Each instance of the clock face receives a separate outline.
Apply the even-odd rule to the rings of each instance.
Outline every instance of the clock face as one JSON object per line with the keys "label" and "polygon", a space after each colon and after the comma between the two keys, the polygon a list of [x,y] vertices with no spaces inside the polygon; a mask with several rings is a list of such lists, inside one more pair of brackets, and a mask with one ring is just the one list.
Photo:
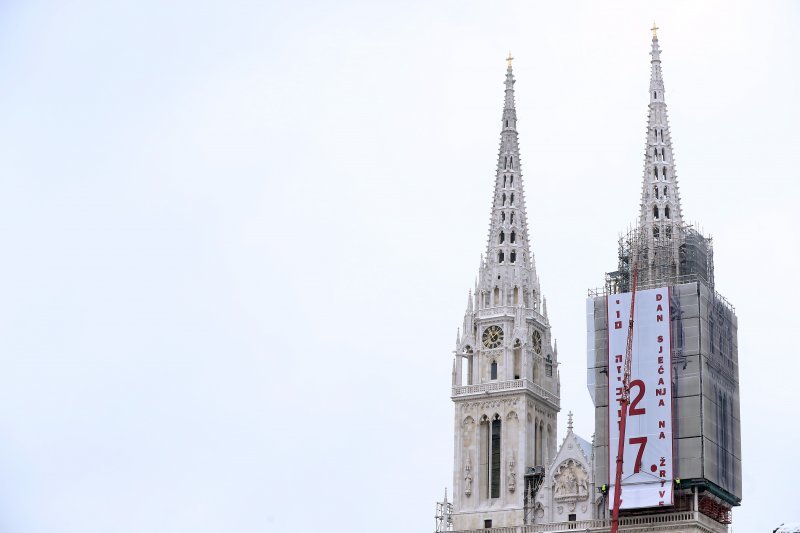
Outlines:
{"label": "clock face", "polygon": [[482,340],[485,347],[490,348],[496,348],[500,346],[502,342],[503,338],[503,331],[499,326],[493,325],[486,329],[483,333]]}
{"label": "clock face", "polygon": [[542,350],[542,340],[540,332],[534,329],[532,336],[532,346],[535,353],[540,354]]}

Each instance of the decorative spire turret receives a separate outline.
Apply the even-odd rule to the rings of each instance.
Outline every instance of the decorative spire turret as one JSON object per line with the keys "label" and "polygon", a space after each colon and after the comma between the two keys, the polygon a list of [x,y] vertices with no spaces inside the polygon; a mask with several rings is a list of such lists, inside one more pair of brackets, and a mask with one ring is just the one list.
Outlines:
{"label": "decorative spire turret", "polygon": [[518,138],[514,88],[515,81],[512,64],[513,58],[509,52],[506,71],[504,105],[502,113],[500,143],[492,205],[487,250],[480,274],[479,291],[492,296],[488,301],[481,302],[481,307],[494,307],[508,305],[519,305],[539,311],[540,294],[533,258],[530,249]]}
{"label": "decorative spire turret", "polygon": [[640,218],[639,225],[655,238],[677,234],[673,228],[682,224],[682,214],[666,105],[664,85],[661,68],[660,49],[657,34],[657,27],[654,22],[651,55],[651,71],[649,92],[648,121]]}

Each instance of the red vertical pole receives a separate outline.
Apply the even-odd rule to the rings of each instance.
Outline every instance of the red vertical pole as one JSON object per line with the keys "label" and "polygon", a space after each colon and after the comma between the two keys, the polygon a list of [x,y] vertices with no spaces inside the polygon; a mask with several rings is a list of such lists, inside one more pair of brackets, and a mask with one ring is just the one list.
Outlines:
{"label": "red vertical pole", "polygon": [[621,502],[621,481],[623,469],[623,459],[625,442],[627,415],[628,413],[631,375],[633,334],[635,303],[637,280],[637,262],[633,263],[633,278],[630,313],[626,349],[622,391],[620,402],[620,415],[618,448],[616,460],[616,467],[611,527],[611,533],[617,533],[619,513]]}

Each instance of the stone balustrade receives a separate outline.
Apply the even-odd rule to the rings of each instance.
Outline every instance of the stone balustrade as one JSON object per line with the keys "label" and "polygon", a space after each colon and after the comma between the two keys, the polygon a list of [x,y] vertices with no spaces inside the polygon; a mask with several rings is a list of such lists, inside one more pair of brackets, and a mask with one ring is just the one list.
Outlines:
{"label": "stone balustrade", "polygon": [[485,394],[491,392],[522,389],[528,390],[551,404],[557,409],[560,407],[560,398],[539,385],[527,379],[517,379],[519,380],[493,381],[481,384],[460,386],[452,387],[452,398],[467,396]]}

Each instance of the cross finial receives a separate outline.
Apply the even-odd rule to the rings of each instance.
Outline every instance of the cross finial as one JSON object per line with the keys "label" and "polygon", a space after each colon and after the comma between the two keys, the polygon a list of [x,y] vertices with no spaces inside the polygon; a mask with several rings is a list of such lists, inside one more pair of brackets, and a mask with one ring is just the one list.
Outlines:
{"label": "cross finial", "polygon": [[659,29],[657,26],[655,21],[653,22],[653,26],[651,29],[653,33],[653,38],[656,39],[657,39],[657,30]]}
{"label": "cross finial", "polygon": [[572,430],[573,428],[573,414],[570,410],[568,413],[568,430]]}
{"label": "cross finial", "polygon": [[508,56],[506,59],[508,68],[511,68],[512,66],[512,62],[514,58],[513,58],[511,53],[510,50]]}

